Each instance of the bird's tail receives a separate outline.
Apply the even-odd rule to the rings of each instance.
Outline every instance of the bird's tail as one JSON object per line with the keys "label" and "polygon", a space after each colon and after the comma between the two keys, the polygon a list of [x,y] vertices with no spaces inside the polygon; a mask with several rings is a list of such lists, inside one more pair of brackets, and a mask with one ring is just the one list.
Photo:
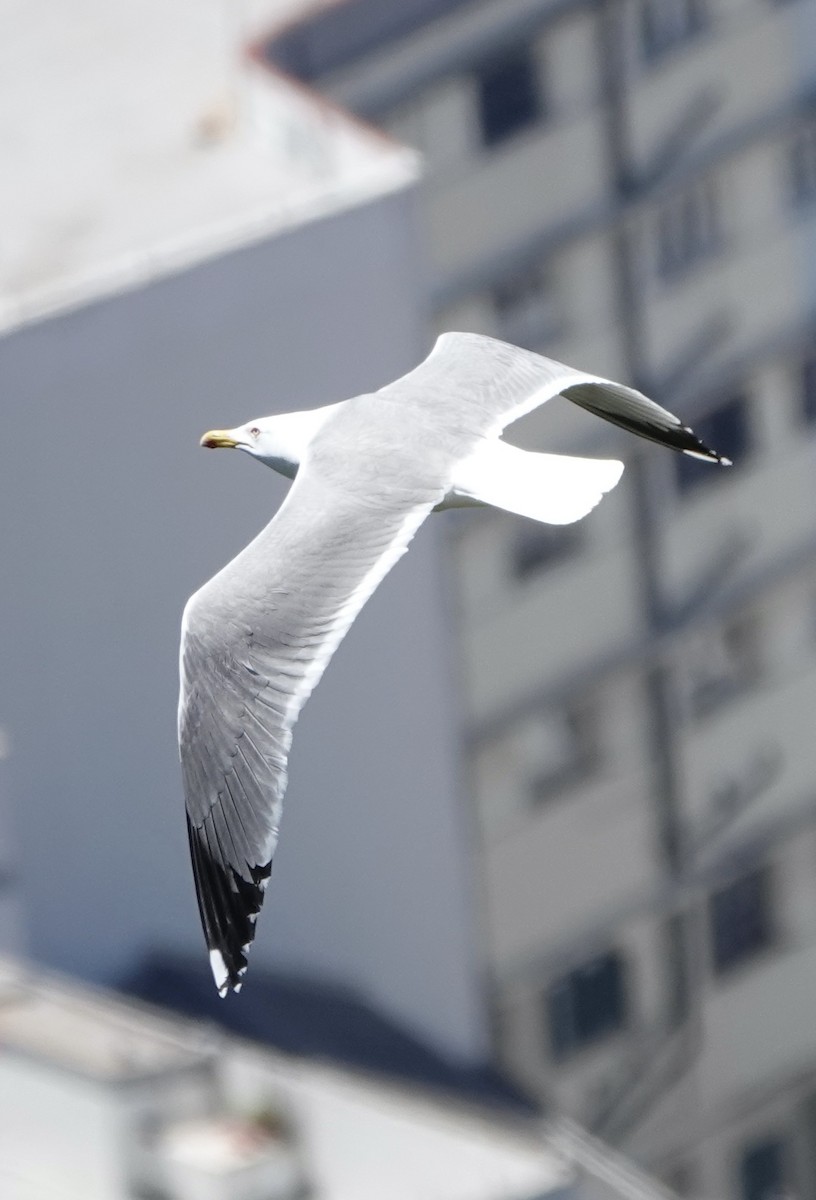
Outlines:
{"label": "bird's tail", "polygon": [[590,459],[525,451],[497,439],[482,442],[475,452],[458,466],[453,482],[454,504],[458,498],[495,507],[542,522],[559,525],[577,521],[593,509],[605,493],[614,488],[622,474],[623,464],[616,460]]}

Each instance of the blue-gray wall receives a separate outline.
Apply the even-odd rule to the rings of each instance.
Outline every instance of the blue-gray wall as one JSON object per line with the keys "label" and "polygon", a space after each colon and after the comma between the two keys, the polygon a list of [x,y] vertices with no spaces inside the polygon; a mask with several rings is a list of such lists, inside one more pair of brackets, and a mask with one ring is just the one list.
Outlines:
{"label": "blue-gray wall", "polygon": [[[200,432],[278,410],[317,405],[377,387],[410,367],[424,352],[410,190],[308,225],[178,275],[19,330],[0,341],[0,476],[3,498],[0,551],[4,577],[0,607],[0,724],[10,731],[14,750],[6,765],[19,844],[29,951],[39,960],[93,979],[114,980],[154,945],[203,950],[185,845],[175,734],[178,620],[186,597],[241,547],[273,513],[287,485],[243,455],[213,454],[197,448]],[[459,807],[456,734],[442,578],[440,529],[430,522],[356,623],[302,717],[295,740],[282,838],[252,961],[319,973],[358,988],[454,1054],[479,1058],[485,1045],[466,854],[467,818]]]}

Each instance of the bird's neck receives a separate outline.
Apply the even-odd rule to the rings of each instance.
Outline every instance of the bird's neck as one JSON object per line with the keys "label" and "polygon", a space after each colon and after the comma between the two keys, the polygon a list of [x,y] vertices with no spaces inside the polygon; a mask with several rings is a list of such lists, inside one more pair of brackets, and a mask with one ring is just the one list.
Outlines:
{"label": "bird's neck", "polygon": [[339,405],[335,404],[316,409],[277,415],[274,420],[274,451],[263,456],[264,463],[289,479],[293,479],[310,443],[326,420]]}

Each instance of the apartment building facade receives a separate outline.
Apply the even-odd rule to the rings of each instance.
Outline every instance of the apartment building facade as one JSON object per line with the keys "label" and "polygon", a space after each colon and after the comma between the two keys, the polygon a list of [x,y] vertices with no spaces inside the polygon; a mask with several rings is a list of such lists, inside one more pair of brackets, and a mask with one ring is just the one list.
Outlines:
{"label": "apartment building facade", "polygon": [[517,1200],[522,1197],[556,1200],[671,1200],[665,1189],[574,1127],[552,1125],[543,1130],[538,1120],[505,1114],[300,1054],[282,1054],[159,1009],[0,958],[0,1181],[5,1200],[271,1200],[374,1198],[385,1195],[401,1200],[433,1195],[441,1200]]}
{"label": "apartment building facade", "polygon": [[458,593],[461,684],[486,958],[498,1058],[546,1106],[567,1110],[639,1156],[686,1194],[764,1200],[781,1194],[816,1197],[816,1033],[811,1016],[816,954],[816,747],[812,732],[816,677],[816,5],[810,0],[518,0],[388,4],[350,0],[269,36],[256,52],[425,153],[427,174],[422,186],[429,326],[487,332],[608,375],[630,379],[676,410],[736,465],[722,472],[606,432],[562,401],[527,419],[518,436],[525,446],[622,454],[629,465],[620,486],[582,526],[547,530],[494,513],[459,520],[451,533]]}

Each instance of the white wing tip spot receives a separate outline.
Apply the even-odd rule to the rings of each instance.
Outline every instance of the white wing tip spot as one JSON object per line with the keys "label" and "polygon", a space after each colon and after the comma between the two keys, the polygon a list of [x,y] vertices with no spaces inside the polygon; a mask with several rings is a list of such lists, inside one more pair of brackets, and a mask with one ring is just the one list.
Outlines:
{"label": "white wing tip spot", "polygon": [[211,949],[209,955],[210,964],[216,987],[221,997],[225,997],[229,989],[229,974],[223,956],[220,951],[216,949]]}

